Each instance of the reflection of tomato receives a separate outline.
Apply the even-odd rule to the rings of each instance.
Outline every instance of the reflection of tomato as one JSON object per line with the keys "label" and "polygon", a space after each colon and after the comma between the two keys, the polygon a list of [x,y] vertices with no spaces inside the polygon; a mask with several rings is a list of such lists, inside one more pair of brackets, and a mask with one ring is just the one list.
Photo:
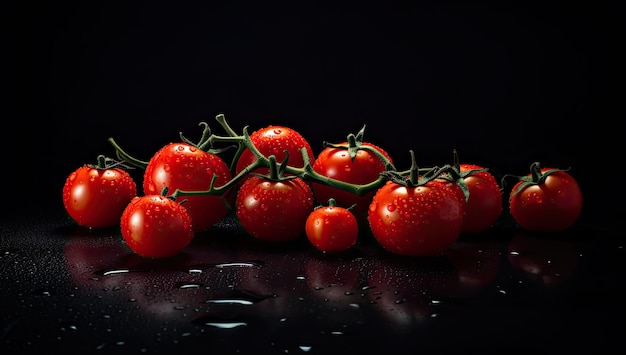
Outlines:
{"label": "reflection of tomato", "polygon": [[456,285],[456,289],[449,291],[455,294],[451,296],[460,296],[473,295],[493,283],[497,276],[501,267],[502,254],[500,248],[500,244],[487,242],[456,242],[444,252],[444,256],[456,267],[458,278]]}
{"label": "reflection of tomato", "polygon": [[69,237],[64,249],[65,264],[69,273],[77,284],[81,286],[88,286],[92,285],[100,288],[104,288],[101,281],[97,274],[99,271],[107,269],[115,265],[120,268],[128,267],[124,260],[130,257],[141,258],[128,250],[128,248],[120,238],[115,236],[111,236],[110,233],[96,233],[95,232],[76,229]]}
{"label": "reflection of tomato", "polygon": [[[211,299],[237,299],[232,286],[237,286],[243,269],[255,269],[254,265],[246,268],[239,266],[248,263],[237,263],[237,256],[228,250],[218,249],[212,244],[195,245],[169,259],[148,259],[131,252],[119,237],[108,234],[87,233],[78,230],[71,234],[64,249],[64,253],[66,266],[75,283],[87,294],[97,293],[99,297],[106,298],[110,304],[132,302],[142,311],[163,319],[172,320],[174,316],[178,316],[186,323],[190,322],[188,316],[192,309],[197,313]],[[230,312],[231,308],[224,311]]]}
{"label": "reflection of tomato", "polygon": [[368,275],[368,283],[367,296],[370,302],[374,303],[383,317],[391,321],[396,326],[398,331],[409,331],[413,325],[421,324],[428,321],[434,313],[437,313],[437,301],[446,297],[450,283],[455,279],[455,272],[445,258],[437,256],[421,259],[417,262],[404,259],[377,259],[372,265]]}
{"label": "reflection of tomato", "polygon": [[579,261],[579,254],[572,243],[564,240],[549,239],[544,236],[539,237],[525,232],[519,232],[513,236],[508,245],[508,260],[513,268],[534,279],[537,278],[545,285],[551,287],[562,285],[571,278],[577,268]]}
{"label": "reflection of tomato", "polygon": [[316,258],[311,257],[306,259],[305,268],[307,286],[312,294],[321,299],[335,303],[339,302],[344,304],[348,304],[356,301],[354,295],[358,296],[358,282],[361,276],[359,267],[360,261],[353,260],[333,259],[320,257]]}

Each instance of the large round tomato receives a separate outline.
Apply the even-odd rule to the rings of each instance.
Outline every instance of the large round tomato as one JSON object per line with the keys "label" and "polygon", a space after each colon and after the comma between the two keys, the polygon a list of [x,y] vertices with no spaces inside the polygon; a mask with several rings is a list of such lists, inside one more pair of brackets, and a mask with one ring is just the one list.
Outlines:
{"label": "large round tomato", "polygon": [[374,196],[368,212],[368,219],[373,236],[385,249],[396,254],[412,256],[433,256],[441,253],[457,240],[461,232],[463,217],[461,203],[450,187],[439,181],[432,180],[422,185],[414,186],[405,186],[393,181],[389,181],[378,190]]}
{"label": "large round tomato", "polygon": [[67,178],[63,187],[63,204],[68,214],[81,226],[92,228],[101,228],[118,226],[120,218],[124,209],[133,197],[137,195],[136,183],[127,171],[120,168],[88,165],[83,165],[71,173]]}
{"label": "large round tomato", "polygon": [[[300,133],[293,129],[285,126],[271,125],[255,131],[250,136],[250,140],[257,150],[266,157],[273,155],[279,163],[283,162],[286,157],[286,150],[289,155],[288,165],[301,169],[304,165],[304,161],[301,150],[305,148],[310,160],[314,161],[314,154],[309,143]],[[238,159],[236,166],[236,174],[242,171],[248,166],[256,161],[256,156],[247,147]],[[269,168],[261,167],[255,170],[254,173],[264,174],[268,174]]]}
{"label": "large round tomato", "polygon": [[[386,170],[385,163],[371,151],[364,149],[356,149],[353,155],[348,149],[348,141],[338,145],[325,147],[319,154],[312,166],[313,170],[322,175],[336,180],[359,185],[363,185],[377,180],[380,173]],[[337,205],[346,208],[353,206],[351,210],[359,222],[366,222],[369,205],[376,191],[373,190],[363,195],[358,195],[351,192],[317,182],[311,183],[316,198],[321,204],[332,198],[336,201]],[[392,162],[388,153],[383,149],[371,143],[364,142],[359,144],[373,148]]]}
{"label": "large round tomato", "polygon": [[509,201],[510,212],[515,221],[523,228],[529,231],[542,232],[560,232],[572,226],[579,217],[582,210],[583,199],[581,190],[576,180],[567,171],[546,167],[540,167],[538,162],[531,165],[531,172],[517,182],[511,190]]}
{"label": "large round tomato", "polygon": [[313,208],[313,194],[308,184],[299,177],[287,179],[275,180],[256,175],[251,175],[240,187],[236,199],[236,214],[242,226],[249,234],[258,239],[271,242],[283,242],[296,239],[305,234],[305,222]]}
{"label": "large round tomato", "polygon": [[468,189],[469,194],[467,199],[458,185],[454,183],[449,183],[450,186],[461,200],[463,207],[463,220],[462,233],[478,233],[483,232],[493,225],[500,216],[503,209],[502,194],[499,184],[493,175],[483,167],[478,165],[465,163],[458,166],[460,175]]}
{"label": "large round tomato", "polygon": [[326,253],[333,253],[345,251],[356,244],[359,231],[358,223],[355,217],[349,209],[338,206],[332,198],[328,200],[328,205],[321,205],[315,208],[306,219],[305,230],[307,237],[311,243],[319,250]]}
{"label": "large round tomato", "polygon": [[192,228],[192,221],[186,209],[180,204],[169,198],[159,195],[146,195],[139,197],[135,197],[125,209],[120,220],[121,232],[123,237],[127,244],[135,253],[145,257],[156,258],[161,258],[173,256],[182,250],[190,243],[194,236]]}
{"label": "large round tomato", "polygon": [[[188,191],[204,191],[209,189],[214,175],[217,175],[214,186],[221,186],[231,180],[232,176],[228,166],[221,157],[185,143],[169,143],[156,152],[150,160],[144,172],[143,189],[145,195],[160,194],[166,186],[171,193],[177,189]],[[223,196],[209,195],[179,196],[175,202],[187,201],[182,204],[190,213],[194,232],[204,231],[222,219],[229,212],[229,207],[225,200],[228,193],[223,194]]]}

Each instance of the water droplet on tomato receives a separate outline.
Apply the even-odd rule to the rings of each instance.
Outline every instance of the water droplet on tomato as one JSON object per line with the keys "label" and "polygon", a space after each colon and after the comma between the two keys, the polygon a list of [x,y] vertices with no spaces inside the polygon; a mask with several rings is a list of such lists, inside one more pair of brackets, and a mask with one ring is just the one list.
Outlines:
{"label": "water droplet on tomato", "polygon": [[274,134],[279,135],[283,132],[282,131],[280,128],[275,128],[273,131]]}
{"label": "water droplet on tomato", "polygon": [[348,164],[347,163],[344,167],[344,171],[349,172],[351,171],[351,166]]}
{"label": "water droplet on tomato", "polygon": [[391,212],[395,211],[397,207],[396,206],[395,204],[390,204],[386,206],[386,209],[390,212]]}

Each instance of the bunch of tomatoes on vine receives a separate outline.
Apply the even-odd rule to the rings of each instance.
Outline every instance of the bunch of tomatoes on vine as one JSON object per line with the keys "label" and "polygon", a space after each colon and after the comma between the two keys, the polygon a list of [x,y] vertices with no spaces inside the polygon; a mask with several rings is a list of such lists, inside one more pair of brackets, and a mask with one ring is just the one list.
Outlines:
{"label": "bunch of tomatoes on vine", "polygon": [[[582,194],[576,180],[565,170],[532,163],[529,174],[522,176],[505,175],[499,183],[487,167],[460,161],[455,150],[451,164],[424,168],[418,167],[413,151],[409,151],[412,165],[404,170],[397,169],[391,157],[384,148],[364,140],[365,126],[355,134],[347,134],[345,142],[325,143],[317,156],[303,135],[290,127],[273,125],[249,133],[247,125],[239,135],[227,122],[224,114],[218,114],[215,119],[226,132],[221,135],[213,134],[207,122],[201,122],[202,136],[196,143],[180,133],[180,141],[166,144],[147,161],[138,159],[122,149],[113,138],[108,138],[115,151],[115,159],[99,155],[96,165],[85,164],[69,174],[63,187],[63,204],[68,214],[78,225],[92,229],[119,226],[123,239],[133,252],[148,258],[162,258],[174,256],[188,246],[195,235],[211,228],[233,211],[248,236],[270,243],[283,243],[306,237],[314,247],[325,253],[339,253],[352,248],[365,228],[386,251],[404,256],[431,256],[441,254],[464,233],[477,234],[492,228],[506,207],[518,226],[532,232],[549,233],[560,232],[574,225],[582,210]],[[142,194],[128,168],[143,169]],[[507,200],[503,202],[505,178],[515,178]],[[235,151],[228,160],[225,156],[227,150]]]}

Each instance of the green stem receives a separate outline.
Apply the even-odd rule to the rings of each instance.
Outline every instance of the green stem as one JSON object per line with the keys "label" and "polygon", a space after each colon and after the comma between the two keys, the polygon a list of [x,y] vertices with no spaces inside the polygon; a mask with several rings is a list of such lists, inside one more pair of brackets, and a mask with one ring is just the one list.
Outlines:
{"label": "green stem", "polygon": [[145,169],[149,162],[140,160],[133,157],[127,153],[117,144],[113,138],[109,138],[108,141],[113,146],[116,151],[117,158],[122,160],[138,168]]}

